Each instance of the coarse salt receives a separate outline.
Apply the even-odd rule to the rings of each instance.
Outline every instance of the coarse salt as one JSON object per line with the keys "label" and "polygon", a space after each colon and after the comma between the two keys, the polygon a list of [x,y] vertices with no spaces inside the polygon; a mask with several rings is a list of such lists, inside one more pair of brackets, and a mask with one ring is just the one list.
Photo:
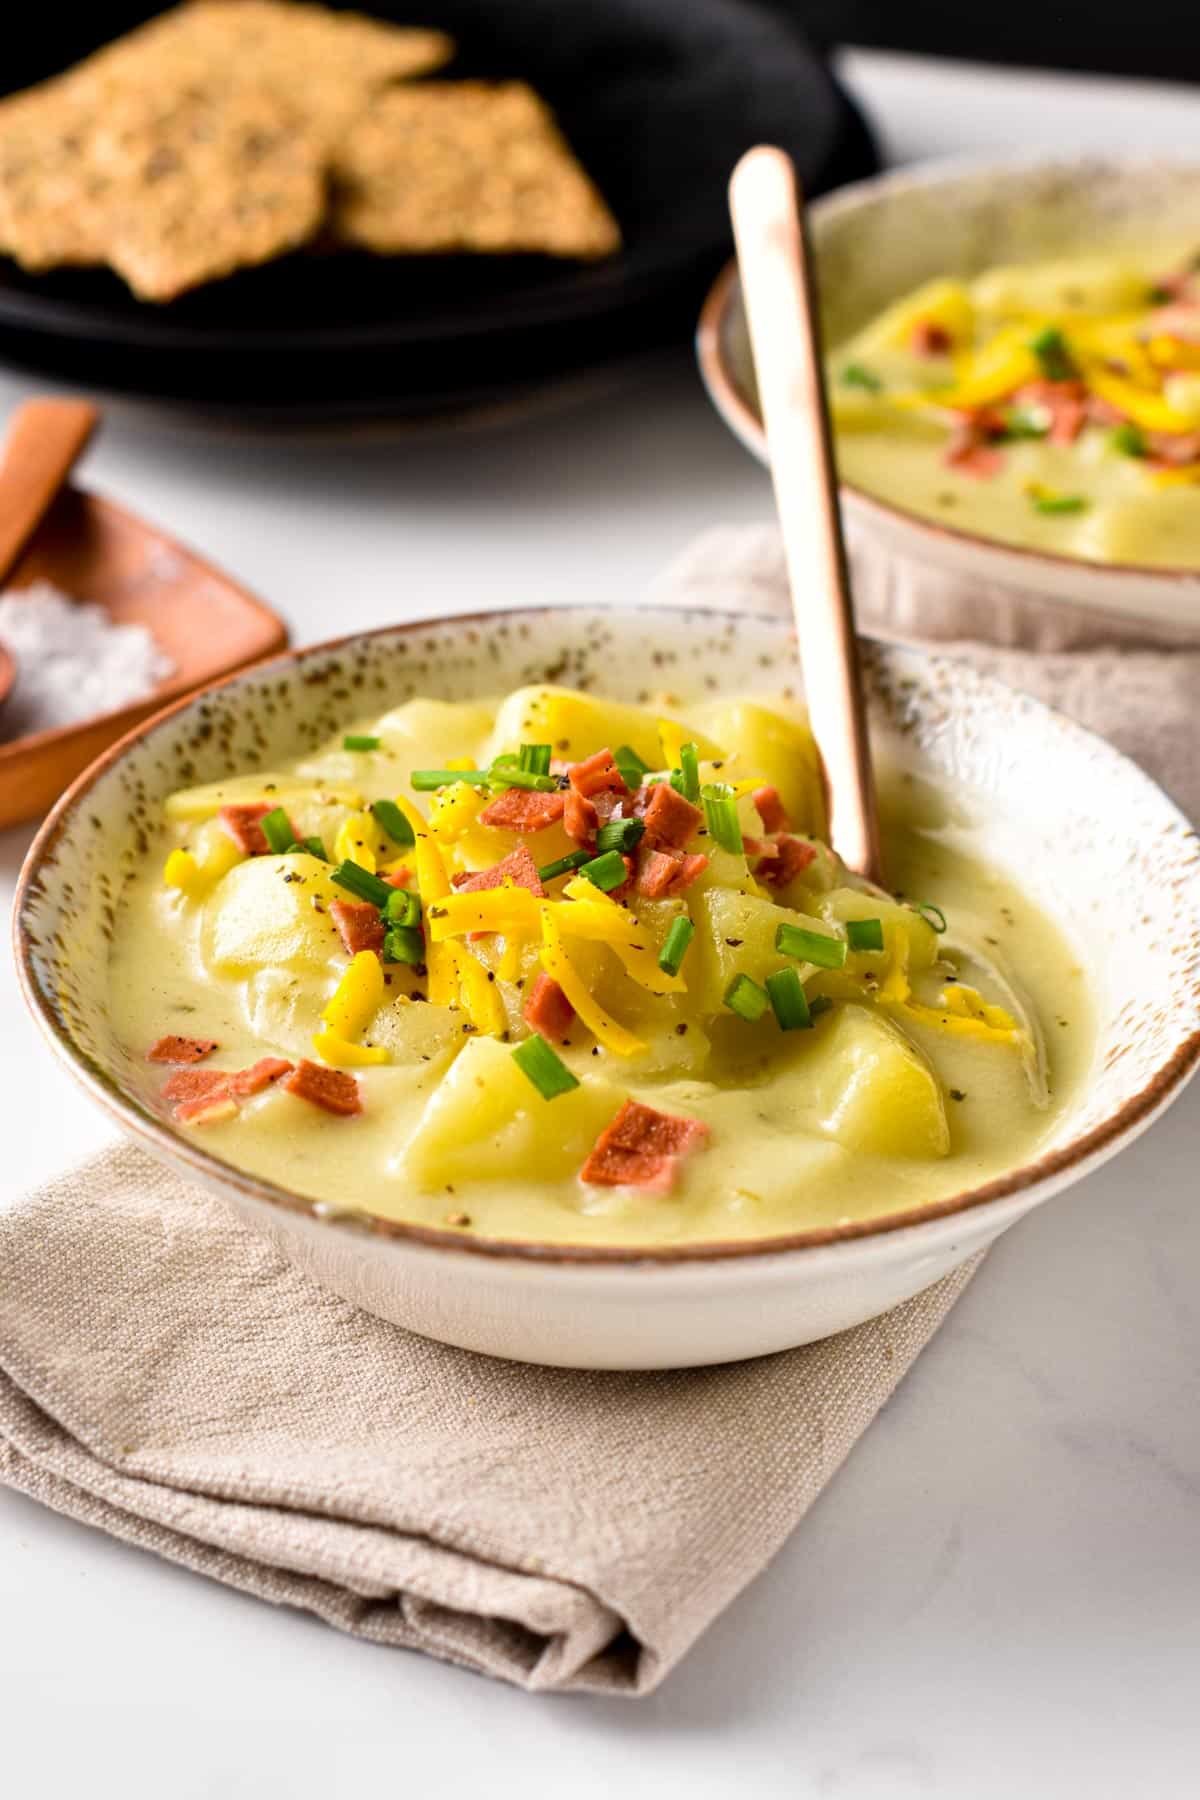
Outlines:
{"label": "coarse salt", "polygon": [[118,709],[146,696],[176,669],[144,625],[115,623],[100,605],[75,601],[48,583],[38,583],[26,589],[8,591],[0,596],[0,640],[16,661],[16,682],[0,713],[0,738],[12,738],[69,724]]}

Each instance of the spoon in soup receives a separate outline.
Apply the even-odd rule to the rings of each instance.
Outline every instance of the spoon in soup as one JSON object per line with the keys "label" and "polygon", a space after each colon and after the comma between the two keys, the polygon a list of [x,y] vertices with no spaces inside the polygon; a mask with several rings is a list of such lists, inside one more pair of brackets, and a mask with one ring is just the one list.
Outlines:
{"label": "spoon in soup", "polygon": [[882,880],[877,805],[822,369],[812,270],[793,163],[783,151],[760,145],[740,160],[730,181],[730,200],[742,289],[767,440],[810,720],[823,765],[831,844],[849,868],[877,884]]}

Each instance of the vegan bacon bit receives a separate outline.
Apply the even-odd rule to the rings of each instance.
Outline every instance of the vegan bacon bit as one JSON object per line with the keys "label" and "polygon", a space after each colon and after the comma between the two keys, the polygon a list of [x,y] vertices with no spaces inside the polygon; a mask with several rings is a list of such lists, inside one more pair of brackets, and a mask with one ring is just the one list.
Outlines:
{"label": "vegan bacon bit", "polygon": [[502,887],[507,880],[541,898],[545,897],[546,891],[533,858],[525,845],[519,845],[516,849],[492,867],[462,878],[456,877],[453,884],[458,892],[488,891]]}
{"label": "vegan bacon bit", "polygon": [[161,1090],[162,1098],[167,1101],[187,1104],[200,1099],[226,1095],[230,1092],[230,1078],[227,1072],[190,1068],[178,1070],[167,1078]]}
{"label": "vegan bacon bit", "polygon": [[230,1095],[215,1094],[209,1098],[200,1097],[193,1101],[182,1103],[176,1107],[174,1116],[179,1122],[187,1124],[213,1124],[235,1117],[238,1110],[236,1102]]}
{"label": "vegan bacon bit", "polygon": [[945,327],[932,320],[919,320],[913,327],[910,337],[910,343],[913,353],[919,356],[928,358],[947,355],[952,348],[953,342],[950,334]]}
{"label": "vegan bacon bit", "polygon": [[574,1010],[562,989],[555,980],[543,972],[538,975],[534,985],[524,1004],[522,1016],[531,1029],[539,1033],[548,1040],[562,1040],[569,1030],[575,1016]]}
{"label": "vegan bacon bit", "polygon": [[565,796],[563,823],[566,835],[578,844],[590,844],[599,827],[599,815],[595,804],[572,788]]}
{"label": "vegan bacon bit", "polygon": [[216,1040],[204,1040],[175,1035],[167,1035],[156,1041],[146,1053],[146,1060],[155,1063],[178,1064],[194,1064],[202,1061],[219,1047]]}
{"label": "vegan bacon bit", "polygon": [[381,914],[374,906],[365,901],[343,900],[339,898],[330,903],[329,910],[347,953],[353,956],[363,951],[381,951],[384,943],[385,927]]}
{"label": "vegan bacon bit", "polygon": [[666,782],[655,784],[643,816],[646,829],[646,843],[650,849],[682,850],[699,829],[704,817],[703,811]]}
{"label": "vegan bacon bit", "polygon": [[344,1071],[319,1065],[302,1059],[280,1084],[285,1091],[337,1116],[354,1116],[363,1111],[358,1081]]}
{"label": "vegan bacon bit", "polygon": [[292,1070],[294,1066],[288,1059],[266,1056],[247,1068],[233,1073],[229,1079],[230,1092],[239,1097],[251,1097],[261,1092]]}
{"label": "vegan bacon bit", "polygon": [[785,887],[816,860],[817,850],[813,844],[789,835],[783,835],[774,841],[769,854],[765,851],[755,870],[756,879],[775,887]]}
{"label": "vegan bacon bit", "polygon": [[646,898],[657,899],[678,896],[708,867],[708,856],[701,854],[685,854],[676,850],[652,850],[644,861],[637,878],[637,891]]}
{"label": "vegan bacon bit", "polygon": [[592,756],[574,764],[569,770],[569,781],[575,792],[584,798],[591,798],[599,792],[606,790],[623,796],[629,791],[622,775],[616,764],[611,749],[605,748],[597,752]]}
{"label": "vegan bacon bit", "polygon": [[271,846],[260,822],[274,809],[264,803],[243,805],[226,805],[219,810],[218,816],[221,826],[245,854],[255,856],[269,853]]}
{"label": "vegan bacon bit", "polygon": [[685,1116],[664,1114],[637,1101],[627,1099],[610,1125],[602,1132],[579,1173],[585,1183],[610,1186],[629,1185],[666,1193],[673,1186],[680,1157],[705,1143],[711,1131],[705,1122]]}
{"label": "vegan bacon bit", "polygon": [[772,785],[765,785],[753,791],[752,800],[766,833],[774,834],[788,831],[791,823],[777,788]]}
{"label": "vegan bacon bit", "polygon": [[565,801],[563,792],[547,793],[517,788],[509,788],[500,793],[479,815],[479,822],[486,826],[528,833],[537,833],[558,822],[563,816]]}

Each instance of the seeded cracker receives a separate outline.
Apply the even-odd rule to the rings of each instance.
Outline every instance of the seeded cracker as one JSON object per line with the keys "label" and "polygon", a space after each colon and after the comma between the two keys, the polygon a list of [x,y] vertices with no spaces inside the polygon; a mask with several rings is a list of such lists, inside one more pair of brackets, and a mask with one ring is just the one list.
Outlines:
{"label": "seeded cracker", "polygon": [[609,255],[620,246],[620,228],[560,134],[550,111],[526,84],[441,83],[401,87],[377,94],[337,148],[334,161],[333,230],[338,239],[384,253],[445,251],[532,252],[587,260]]}
{"label": "seeded cracker", "polygon": [[359,110],[372,86],[434,68],[454,52],[451,40],[436,32],[398,28],[350,14],[270,0],[199,0],[156,18],[60,77],[0,103],[0,247],[35,272],[67,264],[111,263],[143,300],[167,300],[195,285],[286,252],[307,240],[321,221],[329,147]]}

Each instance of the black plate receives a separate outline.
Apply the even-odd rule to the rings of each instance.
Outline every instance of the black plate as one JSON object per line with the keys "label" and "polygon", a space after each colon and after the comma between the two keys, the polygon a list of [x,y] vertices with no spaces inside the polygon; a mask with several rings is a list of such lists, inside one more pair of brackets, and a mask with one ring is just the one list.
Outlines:
{"label": "black plate", "polygon": [[[461,46],[449,75],[526,78],[550,101],[578,155],[604,192],[623,228],[625,249],[603,263],[584,267],[537,257],[374,258],[363,254],[298,254],[158,307],[140,303],[106,271],[67,271],[35,278],[0,256],[0,356],[65,380],[171,403],[287,421],[421,415],[490,399],[687,337],[706,283],[729,248],[725,186],[736,157],[757,140],[788,147],[811,194],[873,170],[875,150],[857,112],[793,24],[749,0],[425,0],[362,8],[399,21],[443,27]],[[86,36],[71,40],[58,7],[27,9],[2,78],[17,87],[48,74],[157,9],[99,4],[87,10]]]}

